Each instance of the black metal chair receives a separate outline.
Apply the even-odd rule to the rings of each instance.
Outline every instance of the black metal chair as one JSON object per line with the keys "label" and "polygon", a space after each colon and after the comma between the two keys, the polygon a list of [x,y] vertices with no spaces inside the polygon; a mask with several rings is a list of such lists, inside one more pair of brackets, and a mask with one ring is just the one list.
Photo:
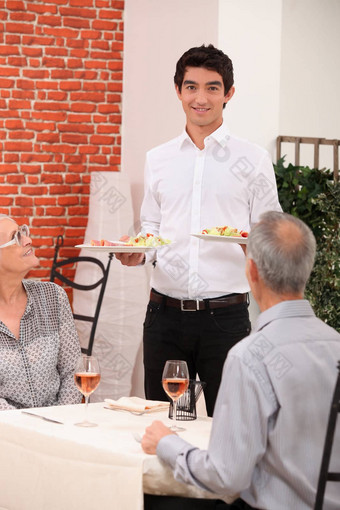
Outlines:
{"label": "black metal chair", "polygon": [[336,482],[340,482],[340,472],[329,472],[329,467],[334,437],[338,414],[340,411],[340,360],[338,363],[338,371],[339,371],[331,405],[325,441],[320,471],[314,510],[322,510],[326,486],[327,481]]}
{"label": "black metal chair", "polygon": [[[82,351],[84,354],[91,355],[94,341],[97,324],[104,295],[108,277],[111,261],[113,256],[112,252],[108,254],[108,261],[106,266],[99,260],[94,257],[84,256],[71,257],[63,260],[58,260],[59,249],[63,246],[63,236],[59,235],[57,239],[52,267],[51,269],[50,280],[53,283],[56,278],[68,286],[75,289],[83,291],[88,291],[96,288],[100,285],[100,291],[93,316],[84,315],[73,313],[74,319],[92,323],[87,347],[82,347]],[[100,269],[102,273],[101,277],[95,282],[88,285],[76,283],[63,274],[60,270],[65,266],[85,262],[96,264]]]}

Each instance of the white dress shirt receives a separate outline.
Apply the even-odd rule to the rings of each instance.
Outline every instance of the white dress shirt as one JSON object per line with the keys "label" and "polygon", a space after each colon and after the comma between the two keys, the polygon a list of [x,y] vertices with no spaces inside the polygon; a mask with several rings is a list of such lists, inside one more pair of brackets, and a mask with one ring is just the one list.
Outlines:
{"label": "white dress shirt", "polygon": [[[222,499],[227,500],[238,494],[251,506],[265,510],[308,510],[313,509],[331,401],[337,376],[337,362],[340,358],[340,334],[316,318],[307,300],[283,301],[259,315],[253,334],[241,341],[229,351],[224,367],[223,375],[215,407],[211,435],[208,450],[204,451],[194,447],[176,435],[169,435],[161,439],[157,448],[157,455],[173,468],[176,480],[193,484],[215,492]],[[327,483],[324,510],[340,510],[340,483]],[[339,472],[340,460],[337,447],[340,443],[340,427],[337,427],[329,471]]]}
{"label": "white dress shirt", "polygon": [[209,240],[201,240],[189,235],[193,233],[201,233],[202,229],[226,225],[247,231],[256,223],[263,212],[270,210],[281,210],[278,200],[274,170],[268,153],[257,145],[230,135],[224,124],[204,140],[205,146],[203,150],[198,149],[186,132],[174,139],[147,152],[145,175],[145,193],[141,211],[142,233],[149,232],[171,240],[173,244],[146,256],[147,263],[157,256],[157,263],[151,278],[151,286],[161,293],[177,298],[201,299],[215,297],[231,293],[243,293],[250,290],[245,276],[245,257],[240,245]]}

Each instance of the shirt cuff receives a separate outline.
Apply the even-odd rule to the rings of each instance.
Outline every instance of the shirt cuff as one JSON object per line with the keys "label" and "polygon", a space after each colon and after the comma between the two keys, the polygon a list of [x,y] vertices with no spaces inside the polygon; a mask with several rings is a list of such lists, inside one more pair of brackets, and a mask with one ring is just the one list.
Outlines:
{"label": "shirt cuff", "polygon": [[174,469],[176,464],[177,457],[185,452],[195,448],[195,447],[174,433],[169,435],[165,436],[159,441],[156,451],[158,457],[163,461],[168,464]]}

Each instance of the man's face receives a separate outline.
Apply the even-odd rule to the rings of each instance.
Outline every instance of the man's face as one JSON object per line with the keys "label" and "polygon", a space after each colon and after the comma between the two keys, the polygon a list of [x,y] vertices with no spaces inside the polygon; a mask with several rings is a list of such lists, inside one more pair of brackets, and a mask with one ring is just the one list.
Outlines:
{"label": "man's face", "polygon": [[181,92],[176,85],[177,94],[182,103],[183,108],[187,118],[187,124],[190,128],[191,125],[210,128],[211,133],[220,126],[222,122],[223,105],[229,101],[234,93],[234,86],[225,95],[223,81],[221,75],[215,71],[199,67],[188,67],[185,72]]}

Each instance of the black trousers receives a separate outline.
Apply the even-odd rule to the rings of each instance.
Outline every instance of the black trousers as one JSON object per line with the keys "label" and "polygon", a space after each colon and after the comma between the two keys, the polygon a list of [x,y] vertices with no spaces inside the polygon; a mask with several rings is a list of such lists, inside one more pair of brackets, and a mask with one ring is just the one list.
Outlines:
{"label": "black trousers", "polygon": [[216,398],[220,383],[223,366],[228,352],[237,342],[249,334],[250,330],[250,324],[247,303],[231,305],[227,307],[210,310],[194,311],[186,311],[150,301],[148,305],[144,326],[143,346],[144,350],[145,394],[147,399],[156,400],[168,400],[161,383],[163,370],[166,360],[173,359],[181,359],[187,362],[191,379],[196,379],[197,373],[201,381],[207,382],[204,392],[208,416],[212,416]]}

